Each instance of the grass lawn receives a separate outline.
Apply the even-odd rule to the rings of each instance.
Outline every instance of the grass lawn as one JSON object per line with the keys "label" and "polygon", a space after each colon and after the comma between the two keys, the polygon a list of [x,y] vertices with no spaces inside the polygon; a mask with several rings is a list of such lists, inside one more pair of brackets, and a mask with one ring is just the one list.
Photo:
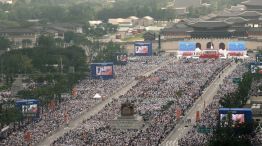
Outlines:
{"label": "grass lawn", "polygon": [[142,41],[144,41],[143,34],[144,33],[139,33],[141,34],[132,35],[134,36],[127,37],[123,39],[122,40],[122,41],[129,42]]}

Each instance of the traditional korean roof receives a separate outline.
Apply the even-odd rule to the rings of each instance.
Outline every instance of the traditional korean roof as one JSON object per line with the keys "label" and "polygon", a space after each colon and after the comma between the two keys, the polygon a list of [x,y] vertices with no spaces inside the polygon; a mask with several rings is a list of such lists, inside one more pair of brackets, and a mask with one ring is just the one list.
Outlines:
{"label": "traditional korean roof", "polygon": [[200,21],[192,24],[188,24],[191,26],[195,28],[210,28],[208,29],[217,28],[221,28],[228,27],[232,25],[233,24],[228,22],[222,21]]}
{"label": "traditional korean roof", "polygon": [[[262,16],[262,14],[256,11],[246,11],[241,13],[237,16],[246,17],[255,17],[258,16],[256,17]],[[262,1],[261,2],[262,4]]]}
{"label": "traditional korean roof", "polygon": [[241,3],[244,5],[249,6],[261,6],[262,8],[262,1],[260,0],[249,0]]}
{"label": "traditional korean roof", "polygon": [[234,11],[224,10],[222,11],[221,11],[218,13],[217,14],[218,17],[235,17],[239,15],[240,14],[242,13],[239,11]]}
{"label": "traditional korean roof", "polygon": [[227,22],[237,24],[246,23],[248,20],[241,17],[231,17],[224,20]]}
{"label": "traditional korean roof", "polygon": [[162,29],[161,32],[184,32],[191,31],[194,29],[182,23],[178,23],[176,24],[175,24],[171,27]]}

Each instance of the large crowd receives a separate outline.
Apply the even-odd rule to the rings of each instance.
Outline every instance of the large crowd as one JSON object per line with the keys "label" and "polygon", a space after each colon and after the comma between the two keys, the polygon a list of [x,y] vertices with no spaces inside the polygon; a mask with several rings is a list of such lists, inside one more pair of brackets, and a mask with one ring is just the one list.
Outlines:
{"label": "large crowd", "polygon": [[[244,73],[248,71],[248,67],[247,69],[245,62],[244,64],[239,64],[233,72],[223,80],[223,84],[218,85],[220,86],[218,91],[213,100],[205,109],[201,115],[199,126],[208,128],[215,129],[218,123],[219,119],[219,109],[220,105],[219,102],[222,97],[229,93],[232,93],[237,89],[238,85],[233,82],[234,77],[235,78],[241,78]],[[207,144],[210,139],[212,135],[212,132],[208,133],[198,133],[197,128],[193,127],[183,138],[179,140],[178,144],[181,146],[202,146],[207,145]]]}
{"label": "large crowd", "polygon": [[69,119],[70,120],[74,119],[81,115],[82,113],[87,111],[91,108],[98,104],[101,100],[93,98],[96,93],[98,93],[106,97],[110,97],[114,93],[120,88],[128,84],[135,77],[139,75],[144,72],[150,71],[156,67],[161,63],[167,60],[167,58],[161,57],[140,57],[135,59],[129,63],[125,66],[114,66],[115,74],[115,78],[111,80],[94,80],[90,78],[84,80],[79,83],[76,87],[78,93],[78,97],[70,97],[66,99],[58,105],[53,109],[48,109],[44,110],[39,119],[14,132],[5,139],[0,141],[0,145],[9,146],[19,146],[25,143],[24,139],[24,135],[25,131],[29,131],[32,136],[30,143],[34,145],[38,143],[50,134],[66,123],[65,118],[65,114],[68,115]]}
{"label": "large crowd", "polygon": [[[225,61],[217,60],[182,60],[178,61],[170,62],[148,77],[140,78],[136,78],[140,81],[136,85],[124,95],[110,103],[102,110],[97,114],[83,121],[83,123],[76,129],[71,130],[63,136],[54,141],[52,145],[55,146],[76,146],[97,145],[102,146],[106,145],[119,146],[130,145],[139,146],[137,145],[149,146],[158,145],[170,132],[176,126],[175,116],[175,112],[178,108],[182,110],[182,114],[188,110],[193,104],[195,100],[199,97],[201,93],[223,68],[230,64],[230,61],[224,60]],[[119,117],[121,104],[127,101],[132,102],[135,106],[135,112],[143,117],[144,123],[143,127],[137,130],[135,129],[115,129],[110,126],[110,121]]]}

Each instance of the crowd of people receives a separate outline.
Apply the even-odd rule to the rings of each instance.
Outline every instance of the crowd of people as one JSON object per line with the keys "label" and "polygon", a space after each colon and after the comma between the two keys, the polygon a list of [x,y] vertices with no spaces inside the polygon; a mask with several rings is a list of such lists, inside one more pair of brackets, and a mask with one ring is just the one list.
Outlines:
{"label": "crowd of people", "polygon": [[7,90],[7,91],[0,92],[0,99],[2,99],[10,97],[11,93],[11,92]]}
{"label": "crowd of people", "polygon": [[[248,71],[248,67],[247,69],[245,62],[244,64],[239,64],[233,72],[223,80],[223,84],[219,84],[219,89],[212,102],[208,105],[207,106],[201,115],[200,121],[198,126],[200,127],[204,127],[208,128],[215,129],[218,123],[219,119],[219,110],[220,106],[219,102],[222,97],[229,93],[233,93],[237,89],[238,85],[232,81],[235,78],[241,78],[244,73]],[[197,127],[193,127],[183,138],[178,141],[179,146],[200,146],[207,145],[207,144],[210,139],[212,135],[212,132],[208,133],[200,133],[197,131]]]}
{"label": "crowd of people", "polygon": [[114,66],[115,74],[115,78],[111,80],[94,80],[90,78],[84,80],[79,83],[76,87],[78,93],[78,97],[70,97],[66,99],[54,108],[50,108],[46,110],[44,110],[39,119],[29,124],[25,127],[17,131],[13,132],[5,139],[0,141],[0,145],[11,146],[17,146],[25,144],[24,135],[27,130],[31,133],[31,138],[29,142],[33,145],[37,144],[47,136],[56,130],[67,122],[65,119],[66,114],[69,120],[69,121],[76,118],[88,110],[101,102],[101,99],[95,99],[93,98],[96,93],[106,97],[110,97],[114,93],[120,88],[124,86],[137,76],[144,72],[146,72],[157,67],[161,63],[167,60],[167,58],[161,57],[140,57],[127,64],[126,66]]}
{"label": "crowd of people", "polygon": [[[159,145],[161,142],[170,132],[176,126],[175,115],[176,109],[181,109],[183,114],[192,106],[195,100],[199,97],[201,93],[223,68],[230,64],[230,61],[224,60],[201,60],[183,60],[171,62],[167,64],[148,77],[138,78],[139,82],[124,95],[110,103],[102,110],[97,114],[83,121],[83,123],[76,129],[74,129],[64,135],[53,142],[52,146],[64,146],[68,145],[72,146],[91,145],[110,145],[114,146],[133,145],[135,146],[140,145],[148,146]],[[135,112],[139,115],[143,117],[144,123],[143,127],[140,129],[124,129],[112,128],[109,121],[119,118],[120,112],[121,104],[127,101],[135,105]]]}

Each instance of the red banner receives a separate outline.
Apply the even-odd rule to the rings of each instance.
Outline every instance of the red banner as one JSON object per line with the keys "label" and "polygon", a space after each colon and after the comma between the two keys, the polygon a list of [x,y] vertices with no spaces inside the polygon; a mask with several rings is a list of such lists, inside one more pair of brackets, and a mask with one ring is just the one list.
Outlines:
{"label": "red banner", "polygon": [[243,56],[245,54],[242,52],[229,52],[228,55],[231,56]]}
{"label": "red banner", "polygon": [[30,142],[32,137],[32,136],[31,132],[27,131],[24,133],[24,139],[26,142]]}
{"label": "red banner", "polygon": [[183,51],[182,56],[187,57],[188,56],[192,56],[193,54],[193,52],[184,52]]}
{"label": "red banner", "polygon": [[200,120],[200,112],[198,111],[196,111],[196,122],[199,122]]}
{"label": "red banner", "polygon": [[178,108],[176,110],[176,119],[179,120],[181,116],[182,111],[180,110],[182,109]]}

